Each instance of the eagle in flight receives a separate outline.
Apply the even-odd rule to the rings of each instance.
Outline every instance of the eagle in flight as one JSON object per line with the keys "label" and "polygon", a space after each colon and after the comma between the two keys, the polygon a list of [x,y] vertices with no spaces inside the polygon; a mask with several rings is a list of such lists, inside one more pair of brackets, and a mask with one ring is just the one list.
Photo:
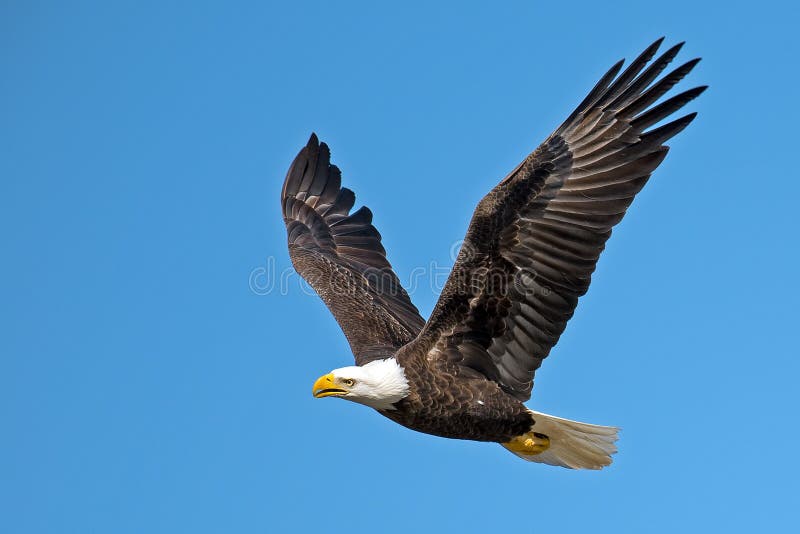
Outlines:
{"label": "eagle in flight", "polygon": [[313,134],[292,163],[282,189],[281,204],[288,235],[289,254],[296,270],[317,292],[337,320],[351,347],[357,365],[334,369],[313,384],[314,397],[338,397],[367,405],[405,427],[438,436],[498,443],[525,460],[570,468],[599,469],[610,464],[619,429],[568,420],[530,410],[523,403],[530,398],[535,372],[557,342],[582,295],[586,293],[599,256],[613,229],[669,150],[665,143],[694,120],[694,112],[658,125],[704,91],[706,86],[695,87],[655,104],[700,61],[694,58],[658,79],[684,43],[672,47],[651,62],[664,38],[654,42],[623,71],[621,60],[606,73],[564,122],[478,203],[454,266],[428,321],[423,320],[393,271],[367,206],[353,211],[355,193],[341,186],[341,171],[330,163],[330,149]]}

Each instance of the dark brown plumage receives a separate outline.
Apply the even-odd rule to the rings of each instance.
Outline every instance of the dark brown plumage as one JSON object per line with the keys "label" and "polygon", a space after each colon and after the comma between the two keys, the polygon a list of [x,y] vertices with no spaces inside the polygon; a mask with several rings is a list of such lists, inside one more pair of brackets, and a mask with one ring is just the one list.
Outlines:
{"label": "dark brown plumage", "polygon": [[359,366],[377,359],[395,357],[408,378],[410,393],[383,414],[410,428],[442,436],[504,443],[531,430],[535,417],[522,403],[530,397],[534,374],[558,340],[590,282],[597,260],[612,230],[668,151],[664,143],[683,129],[695,118],[694,112],[653,128],[706,89],[702,85],[653,105],[699,62],[693,59],[655,81],[683,45],[672,47],[648,66],[662,40],[650,46],[620,74],[622,61],[613,66],[561,126],[479,202],[456,263],[428,322],[424,322],[391,269],[370,212],[365,206],[350,214],[355,199],[351,191],[340,186],[340,171],[330,164],[328,147],[313,135],[290,167],[283,190],[282,205],[289,238],[289,252],[296,269],[317,291],[337,319],[349,342]]}
{"label": "dark brown plumage", "polygon": [[355,200],[353,192],[341,186],[340,170],[330,163],[329,148],[312,134],[306,147],[301,150],[289,169],[282,192],[282,207],[288,234],[289,253],[296,270],[312,285],[334,315],[344,331],[359,366],[377,357],[385,357],[413,339],[425,323],[391,268],[381,243],[381,236],[371,223],[373,213],[365,206],[349,214]]}

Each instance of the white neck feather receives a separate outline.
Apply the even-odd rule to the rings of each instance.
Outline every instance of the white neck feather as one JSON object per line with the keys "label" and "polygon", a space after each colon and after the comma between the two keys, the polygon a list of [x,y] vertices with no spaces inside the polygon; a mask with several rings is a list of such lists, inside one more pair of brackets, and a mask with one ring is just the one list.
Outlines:
{"label": "white neck feather", "polygon": [[408,381],[402,368],[394,357],[382,360],[376,360],[361,366],[346,367],[332,371],[335,376],[343,378],[350,378],[355,380],[355,384],[343,398],[366,405],[378,410],[396,410],[394,404],[409,394],[409,388]]}

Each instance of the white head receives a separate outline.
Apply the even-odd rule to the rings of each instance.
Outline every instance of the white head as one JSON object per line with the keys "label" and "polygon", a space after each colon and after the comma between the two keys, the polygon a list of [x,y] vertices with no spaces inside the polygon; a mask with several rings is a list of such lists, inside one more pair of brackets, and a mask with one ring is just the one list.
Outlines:
{"label": "white head", "polygon": [[394,404],[406,396],[409,390],[408,382],[402,368],[393,357],[382,360],[376,360],[361,366],[353,366],[336,369],[318,379],[313,386],[313,395],[317,398],[332,396],[336,396],[363,404],[379,410],[390,410],[395,409]]}

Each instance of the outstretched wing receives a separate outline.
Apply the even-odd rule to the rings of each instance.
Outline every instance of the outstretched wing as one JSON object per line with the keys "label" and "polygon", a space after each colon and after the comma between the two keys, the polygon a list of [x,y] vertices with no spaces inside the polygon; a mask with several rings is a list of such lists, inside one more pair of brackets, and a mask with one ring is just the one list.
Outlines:
{"label": "outstretched wing", "polygon": [[699,59],[690,61],[653,83],[683,45],[672,47],[645,69],[657,51],[662,39],[650,46],[620,75],[622,60],[610,69],[568,119],[478,204],[455,265],[429,321],[417,339],[404,349],[401,357],[424,354],[429,360],[445,359],[460,365],[464,371],[480,373],[520,400],[529,399],[535,371],[559,339],[581,296],[587,291],[597,260],[613,228],[623,217],[629,205],[669,150],[662,144],[686,127],[695,116],[694,112],[656,128],[650,128],[700,94],[706,87],[693,88],[656,105],[652,105],[695,66]]}
{"label": "outstretched wing", "polygon": [[365,206],[350,214],[356,195],[350,190],[342,187],[340,170],[331,164],[328,146],[312,134],[306,146],[298,154],[287,173],[282,192],[281,203],[288,236],[289,253],[296,271],[314,288],[336,318],[348,341],[359,365],[379,357],[385,357],[415,337],[424,325],[424,321],[404,290],[386,257],[379,233],[371,223],[373,213]]}

